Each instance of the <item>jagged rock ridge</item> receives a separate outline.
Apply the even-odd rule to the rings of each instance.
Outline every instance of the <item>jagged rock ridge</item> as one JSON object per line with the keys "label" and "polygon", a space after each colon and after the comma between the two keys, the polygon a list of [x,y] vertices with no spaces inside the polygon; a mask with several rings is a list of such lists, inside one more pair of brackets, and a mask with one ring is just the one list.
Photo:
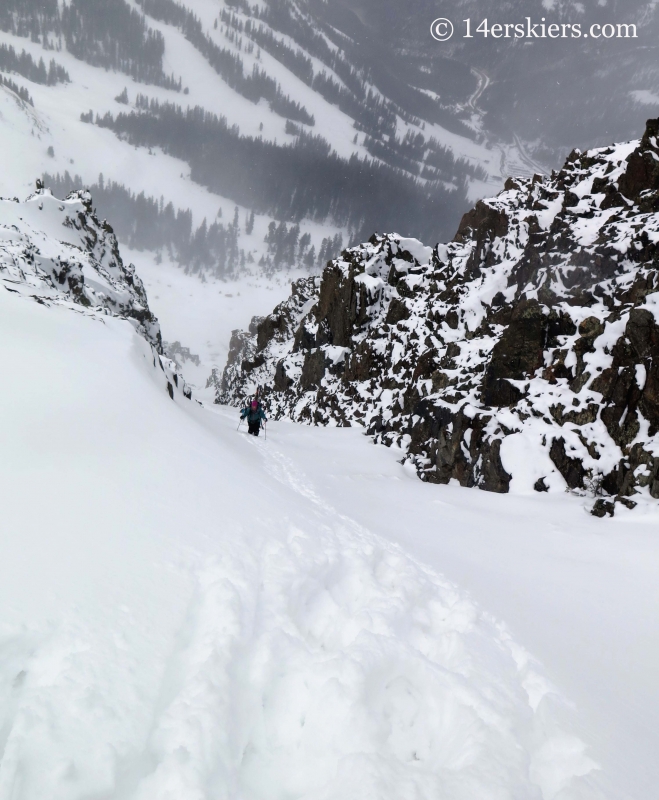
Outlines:
{"label": "jagged rock ridge", "polygon": [[23,202],[16,199],[0,199],[0,284],[8,291],[46,305],[63,305],[93,316],[113,316],[127,319],[149,344],[153,352],[153,364],[162,372],[170,397],[177,391],[189,398],[191,394],[174,362],[164,354],[159,322],[149,308],[145,289],[132,264],[124,265],[113,230],[107,222],[99,220],[92,207],[92,199],[88,191],[73,192],[64,200],[57,199],[39,183],[37,191]]}
{"label": "jagged rock ridge", "polygon": [[259,385],[271,414],[319,424],[361,424],[378,441],[401,446],[424,480],[443,483],[453,480],[495,492],[572,490],[598,496],[592,512],[613,514],[615,500],[628,508],[659,496],[659,120],[649,120],[642,140],[570,155],[561,171],[544,178],[509,180],[497,198],[481,201],[464,217],[453,242],[430,248],[396,235],[378,236],[329,263],[320,281],[308,279],[294,283],[291,297],[264,319],[254,319],[248,333],[236,332],[217,394],[218,402],[238,404]]}

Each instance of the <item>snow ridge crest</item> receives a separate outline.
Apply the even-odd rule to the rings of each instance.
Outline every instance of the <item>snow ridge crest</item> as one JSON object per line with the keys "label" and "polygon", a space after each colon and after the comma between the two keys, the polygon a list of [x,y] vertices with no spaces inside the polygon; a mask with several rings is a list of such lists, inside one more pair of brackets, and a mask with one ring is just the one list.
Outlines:
{"label": "snow ridge crest", "polygon": [[0,198],[0,286],[12,293],[35,300],[43,305],[63,305],[82,313],[94,316],[113,316],[128,320],[145,340],[152,351],[153,364],[173,400],[176,392],[189,399],[191,394],[175,363],[164,354],[159,322],[149,307],[145,289],[132,264],[125,264],[121,257],[117,240],[112,228],[106,221],[100,221],[93,209],[91,194],[85,191],[71,192],[64,201],[58,199],[38,181],[36,192],[25,200]]}
{"label": "snow ridge crest", "polygon": [[61,202],[38,182],[37,191],[24,201],[0,198],[0,279],[5,288],[47,304],[73,304],[92,313],[123,317],[131,321],[141,335],[161,353],[162,345],[159,323],[149,308],[145,290],[132,264],[126,265],[121,258],[116,237],[110,225],[99,220],[92,207],[92,196],[86,191],[73,192]]}

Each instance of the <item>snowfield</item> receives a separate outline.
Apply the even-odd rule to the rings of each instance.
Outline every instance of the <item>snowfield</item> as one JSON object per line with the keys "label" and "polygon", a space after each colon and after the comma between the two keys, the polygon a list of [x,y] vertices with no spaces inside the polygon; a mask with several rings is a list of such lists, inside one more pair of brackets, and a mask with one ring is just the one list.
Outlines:
{"label": "snowfield", "polygon": [[[656,525],[593,521],[576,502],[491,496],[453,487],[426,487],[397,463],[394,450],[373,446],[357,431],[270,424],[267,441],[237,433],[235,410],[202,407],[176,394],[173,403],[152,365],[151,349],[128,321],[41,305],[0,288],[0,332],[4,377],[0,403],[2,534],[0,564],[0,799],[85,798],[320,798],[536,798],[540,800],[647,796],[656,774],[650,755],[657,744],[655,666],[657,593],[644,591],[657,562]],[[584,685],[584,670],[593,662],[600,672]],[[627,580],[618,581],[624,551]],[[591,660],[582,661],[589,636]]]}
{"label": "snowfield", "polygon": [[[48,309],[2,292],[0,320],[6,381],[2,399],[2,667],[2,757],[0,797],[359,797],[439,795],[504,797],[515,791],[538,796],[531,779],[543,774],[542,746],[533,748],[537,706],[546,689],[504,631],[449,584],[323,502],[289,466],[276,443],[249,440],[235,433],[232,416],[180,408],[152,379],[145,346],[127,322],[80,317],[61,307]],[[575,771],[589,773],[593,763],[581,755]],[[523,683],[534,684],[533,705]]]}
{"label": "snowfield", "polygon": [[239,328],[254,314],[265,315],[279,302],[285,299],[290,292],[290,282],[303,274],[300,270],[292,270],[268,276],[255,274],[231,281],[227,280],[209,279],[202,282],[197,275],[187,274],[178,266],[165,259],[157,263],[152,253],[135,251],[123,245],[120,250],[126,259],[139,264],[139,273],[147,292],[150,306],[163,326],[168,344],[178,341],[200,359],[199,363],[180,359],[182,372],[186,380],[200,389],[204,387],[212,369],[222,370],[226,363],[232,331]]}

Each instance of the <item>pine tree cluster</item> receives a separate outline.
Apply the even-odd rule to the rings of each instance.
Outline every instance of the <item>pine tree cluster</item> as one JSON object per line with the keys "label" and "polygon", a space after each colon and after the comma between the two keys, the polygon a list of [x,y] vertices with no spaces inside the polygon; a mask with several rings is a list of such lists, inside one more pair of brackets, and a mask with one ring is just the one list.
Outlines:
{"label": "pine tree cluster", "polygon": [[300,229],[298,224],[288,225],[284,222],[276,223],[272,221],[269,225],[267,233],[264,240],[267,246],[267,255],[261,258],[260,265],[267,268],[271,266],[277,268],[284,264],[303,266],[313,268],[316,264],[315,248],[311,245],[311,238],[308,233],[300,237]]}
{"label": "pine tree cluster", "polygon": [[448,191],[442,182],[423,183],[385,164],[356,156],[345,159],[326,149],[317,137],[299,136],[294,144],[279,145],[257,138],[241,136],[237,126],[229,126],[226,120],[199,107],[183,109],[178,105],[141,98],[136,111],[96,117],[96,125],[108,128],[137,146],[160,147],[167,153],[186,161],[190,166],[192,179],[213,191],[241,205],[282,220],[300,221],[305,217],[352,229],[355,236],[364,237],[376,230],[399,229],[421,238],[432,239],[446,233],[452,222],[456,205],[466,204],[463,192]]}
{"label": "pine tree cluster", "polygon": [[31,55],[24,50],[19,55],[11,45],[0,44],[0,70],[19,74],[35,83],[46,85],[54,85],[61,82],[70,82],[69,73],[52,59],[51,60],[48,69],[42,57],[38,62],[33,59]]}
{"label": "pine tree cluster", "polygon": [[32,106],[34,106],[34,103],[27,89],[18,85],[10,79],[0,75],[0,83],[12,91],[22,100]]}
{"label": "pine tree cluster", "polygon": [[0,29],[18,36],[29,37],[32,41],[41,43],[46,50],[66,49],[76,57],[95,66],[124,72],[138,81],[155,84],[176,90],[181,90],[181,81],[163,72],[164,38],[161,33],[148,27],[143,15],[124,0],[73,0],[60,6],[57,0],[3,0],[0,10]]}

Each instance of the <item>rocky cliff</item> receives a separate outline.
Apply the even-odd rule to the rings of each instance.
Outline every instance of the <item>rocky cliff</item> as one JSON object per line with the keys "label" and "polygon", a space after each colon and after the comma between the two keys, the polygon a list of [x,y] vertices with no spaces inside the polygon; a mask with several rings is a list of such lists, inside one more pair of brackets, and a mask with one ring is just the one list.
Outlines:
{"label": "rocky cliff", "polygon": [[20,297],[31,299],[44,305],[63,305],[79,312],[98,317],[113,316],[128,320],[152,348],[153,366],[157,368],[171,397],[178,392],[189,398],[191,394],[174,362],[164,355],[159,322],[149,308],[145,289],[132,264],[124,265],[112,226],[96,217],[89,192],[73,192],[64,200],[57,199],[39,183],[37,191],[24,201],[0,198],[0,287]]}
{"label": "rocky cliff", "polygon": [[316,424],[361,425],[380,442],[399,445],[425,481],[444,483],[451,481],[492,491],[573,491],[592,496],[592,512],[601,516],[659,498],[659,120],[649,120],[642,140],[584,152],[573,151],[560,171],[548,177],[509,180],[498,197],[481,201],[464,217],[452,242],[431,248],[396,235],[376,236],[328,264],[320,280],[307,279],[294,283],[291,297],[264,319],[254,319],[248,332],[235,332],[227,365],[217,385],[217,402],[238,404],[259,386],[270,413]]}

